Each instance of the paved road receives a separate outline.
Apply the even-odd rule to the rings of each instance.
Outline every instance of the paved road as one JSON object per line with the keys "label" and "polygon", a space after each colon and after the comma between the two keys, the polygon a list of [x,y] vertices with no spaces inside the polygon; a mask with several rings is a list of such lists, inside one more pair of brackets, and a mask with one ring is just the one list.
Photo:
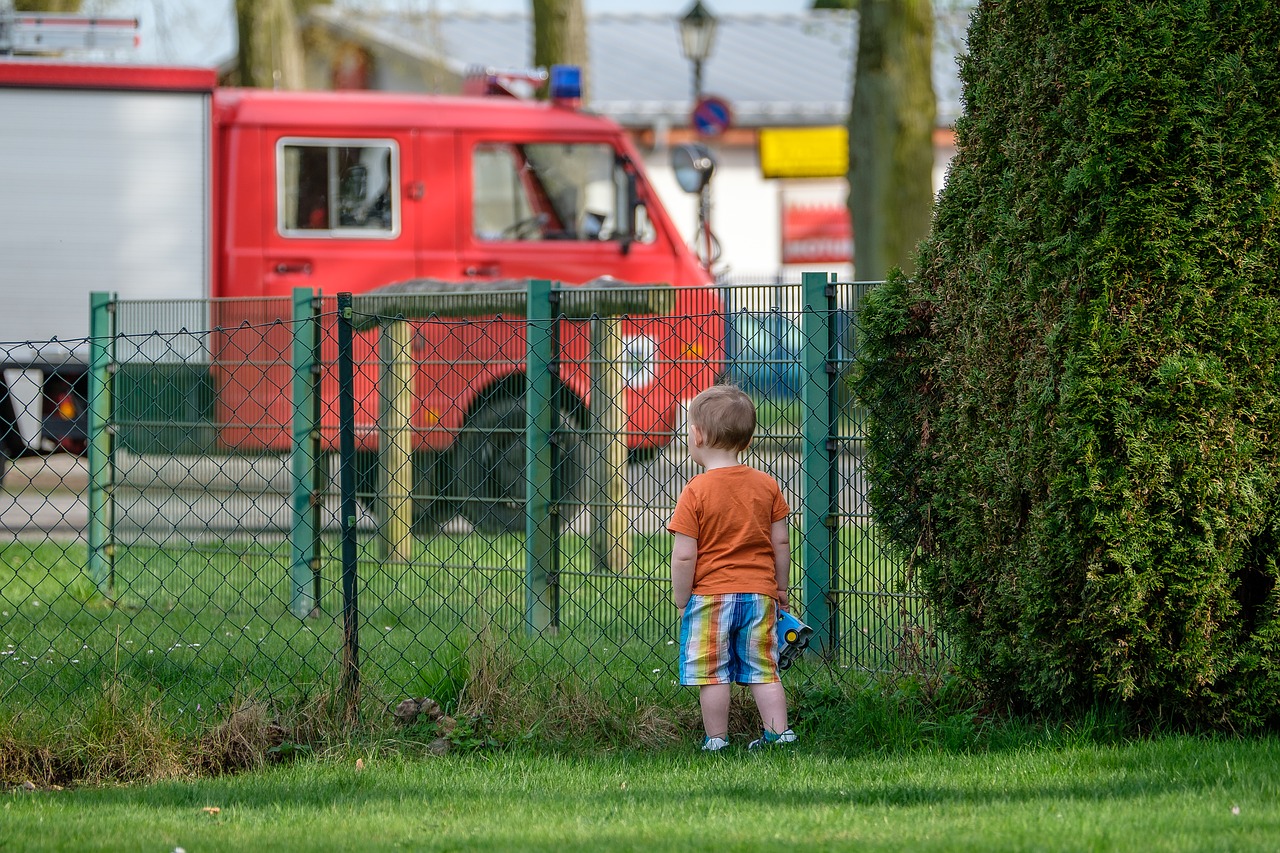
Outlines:
{"label": "paved road", "polygon": [[84,460],[65,454],[46,457],[32,457],[9,463],[0,494],[0,529],[8,533],[44,533],[61,539],[83,537],[87,522],[87,467]]}
{"label": "paved road", "polygon": [[[245,530],[285,533],[292,523],[288,458],[278,456],[180,457],[142,457],[121,455],[117,460],[116,523],[161,538],[163,531],[222,533]],[[84,536],[88,518],[88,474],[85,460],[61,454],[20,460],[10,466],[0,495],[0,530],[15,534],[41,533],[58,539]],[[661,531],[682,485],[696,470],[676,448],[648,463],[628,465],[627,499],[622,503],[633,532],[651,533]],[[771,472],[784,486],[784,492],[794,510],[802,506],[800,457],[794,453],[760,453],[748,461]],[[841,456],[841,513],[849,517],[865,514],[865,484],[854,456]],[[336,529],[340,502],[337,495],[327,495],[322,516],[326,525]],[[591,523],[587,511],[578,512],[570,524],[577,532],[585,532]],[[375,521],[362,512],[358,526],[371,530]],[[449,527],[466,529],[460,518]]]}
{"label": "paved road", "polygon": [[[287,531],[291,523],[288,462],[280,457],[131,457],[122,453],[117,459],[117,483],[114,495],[117,524],[137,529],[150,529],[158,536],[165,530],[226,532],[232,530]],[[43,533],[53,538],[84,537],[88,522],[88,470],[86,460],[61,453],[45,457],[30,457],[10,464],[0,495],[0,531],[28,536]],[[326,502],[326,518],[336,526],[338,503],[336,497]]]}

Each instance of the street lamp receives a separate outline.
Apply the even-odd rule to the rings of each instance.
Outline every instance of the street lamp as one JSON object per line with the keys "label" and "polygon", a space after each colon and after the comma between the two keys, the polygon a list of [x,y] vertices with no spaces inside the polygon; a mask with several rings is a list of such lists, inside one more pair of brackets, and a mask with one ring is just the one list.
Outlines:
{"label": "street lamp", "polygon": [[[696,192],[699,197],[698,226],[701,261],[704,268],[710,270],[713,260],[713,239],[710,228],[710,197],[709,180],[715,164],[710,152],[702,145],[682,146],[687,150],[674,152],[676,160],[674,166],[681,184],[687,191]],[[693,110],[697,109],[702,99],[702,64],[710,56],[718,21],[700,0],[696,0],[679,21],[682,53],[693,65]],[[688,187],[680,175],[691,172],[696,174],[696,179],[691,176]]]}
{"label": "street lamp", "polygon": [[710,55],[718,22],[715,16],[702,4],[701,0],[696,0],[680,20],[679,25],[683,56],[693,64],[693,97],[695,105],[702,95],[702,64]]}

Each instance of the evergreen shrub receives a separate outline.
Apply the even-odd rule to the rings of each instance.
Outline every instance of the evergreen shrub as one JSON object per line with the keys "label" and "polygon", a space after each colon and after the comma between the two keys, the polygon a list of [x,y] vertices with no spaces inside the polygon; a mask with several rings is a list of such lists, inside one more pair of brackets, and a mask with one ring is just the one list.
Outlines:
{"label": "evergreen shrub", "polygon": [[899,274],[869,297],[862,319],[869,339],[858,393],[873,414],[867,461],[879,528],[906,550],[958,661],[995,700],[1053,714],[1117,701],[1152,719],[1237,730],[1273,726],[1280,718],[1280,279],[1280,6],[1272,0],[1104,0],[1076,2],[982,0],[973,17],[962,73],[966,110],[956,129],[958,151],[911,281]]}

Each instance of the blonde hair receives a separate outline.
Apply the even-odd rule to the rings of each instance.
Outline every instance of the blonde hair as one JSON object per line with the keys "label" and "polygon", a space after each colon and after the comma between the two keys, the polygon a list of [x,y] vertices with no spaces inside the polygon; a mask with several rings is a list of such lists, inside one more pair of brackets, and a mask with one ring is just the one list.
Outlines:
{"label": "blonde hair", "polygon": [[757,423],[756,409],[750,398],[740,389],[731,385],[714,385],[700,392],[691,402],[688,408],[688,417],[691,423],[702,431],[709,447],[731,450],[739,452],[746,449],[752,439]]}

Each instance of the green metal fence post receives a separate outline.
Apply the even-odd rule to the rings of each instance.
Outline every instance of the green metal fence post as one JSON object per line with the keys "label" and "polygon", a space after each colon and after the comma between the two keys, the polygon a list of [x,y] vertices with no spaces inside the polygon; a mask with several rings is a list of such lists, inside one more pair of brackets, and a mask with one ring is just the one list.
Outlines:
{"label": "green metal fence post", "polygon": [[357,546],[356,535],[357,509],[355,465],[355,429],[353,323],[352,294],[341,292],[338,297],[337,335],[339,379],[339,441],[341,508],[341,550],[343,605],[343,638],[342,693],[346,703],[348,717],[354,719],[358,713],[360,675],[359,671]]}
{"label": "green metal fence post", "polygon": [[90,297],[90,359],[88,381],[88,465],[89,469],[88,498],[88,545],[89,573],[100,592],[107,597],[114,596],[114,481],[112,415],[112,383],[115,324],[115,305],[113,293],[93,292]]}
{"label": "green metal fence post", "polygon": [[833,345],[835,302],[834,278],[822,273],[805,273],[802,277],[802,315],[801,319],[803,383],[801,398],[803,410],[802,442],[803,498],[801,558],[804,576],[804,596],[807,623],[813,628],[822,653],[829,656],[836,649],[837,637],[834,602],[831,594],[835,559],[838,480],[836,443],[834,439],[836,375]]}
{"label": "green metal fence post", "polygon": [[553,528],[553,491],[554,451],[552,436],[554,423],[555,369],[555,317],[552,282],[532,278],[528,283],[526,319],[526,469],[527,491],[526,530],[526,626],[529,633],[536,634],[558,626],[558,607],[555,532]]}
{"label": "green metal fence post", "polygon": [[321,498],[323,491],[319,426],[320,405],[319,384],[319,301],[310,288],[297,288],[293,290],[292,400],[293,404],[291,470],[292,482],[291,569],[292,595],[289,611],[301,619],[318,615],[320,554],[319,550]]}

